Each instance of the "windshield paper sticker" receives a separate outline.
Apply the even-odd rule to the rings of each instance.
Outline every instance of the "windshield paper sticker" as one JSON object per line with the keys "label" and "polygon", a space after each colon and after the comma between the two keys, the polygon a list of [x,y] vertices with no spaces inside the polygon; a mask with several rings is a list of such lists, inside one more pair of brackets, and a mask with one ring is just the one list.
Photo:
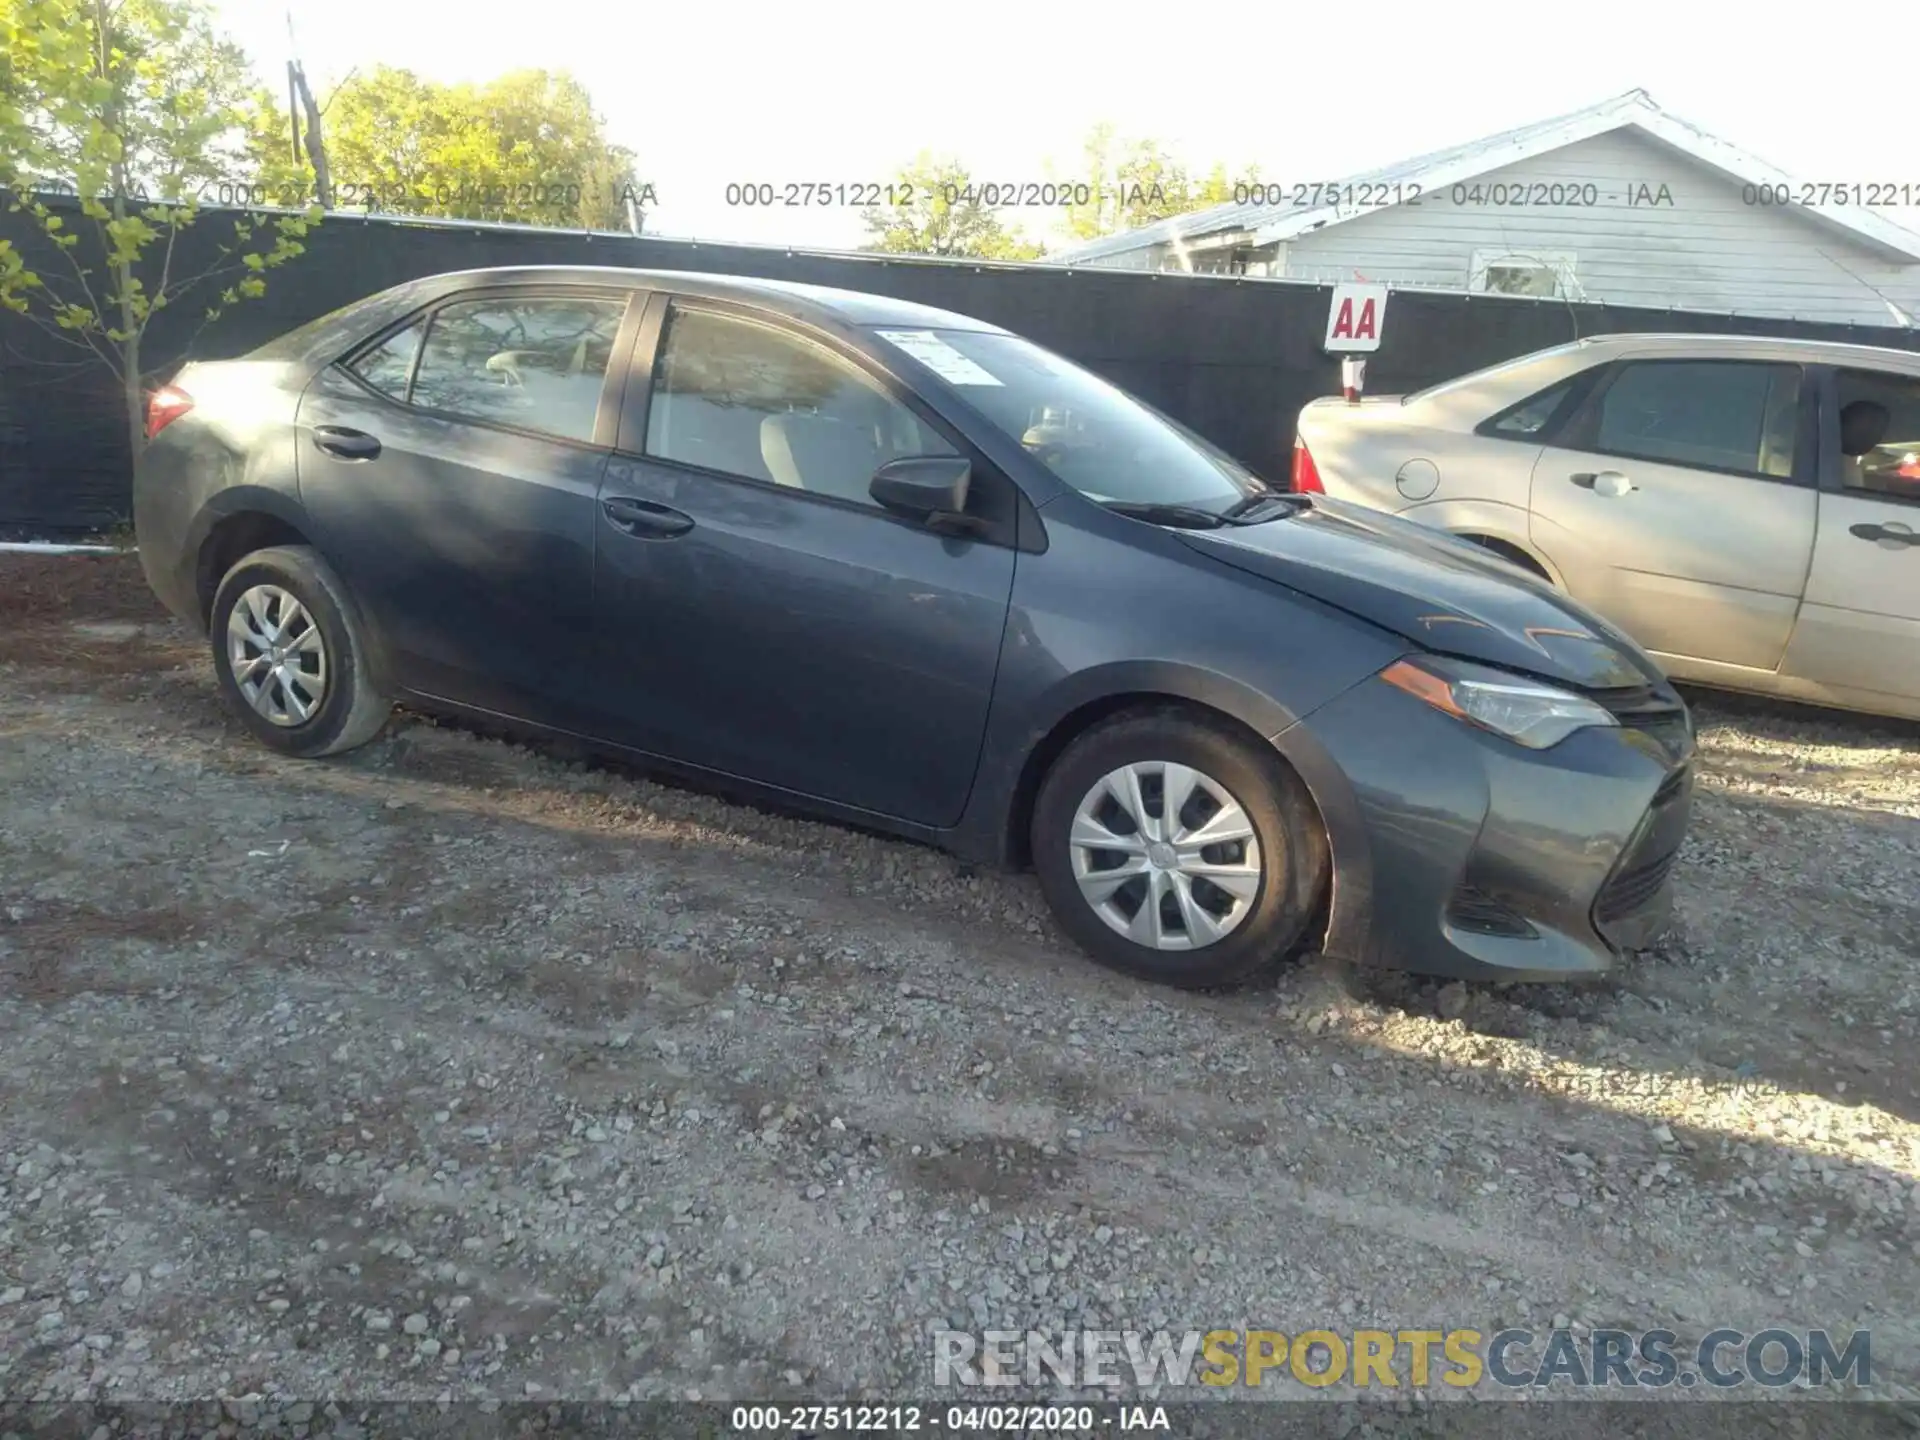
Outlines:
{"label": "windshield paper sticker", "polygon": [[950,383],[958,385],[1000,386],[1003,382],[929,330],[905,331],[880,329],[879,334]]}

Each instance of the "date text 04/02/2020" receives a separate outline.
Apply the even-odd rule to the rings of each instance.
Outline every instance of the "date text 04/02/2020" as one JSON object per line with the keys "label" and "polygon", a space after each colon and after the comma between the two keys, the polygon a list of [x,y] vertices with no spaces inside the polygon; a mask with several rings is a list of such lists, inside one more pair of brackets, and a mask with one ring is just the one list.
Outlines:
{"label": "date text 04/02/2020", "polygon": [[1606,206],[1674,208],[1677,200],[1668,184],[1632,180],[1616,187],[1576,181],[1459,182],[1440,189],[1429,189],[1416,182],[1239,182],[1232,187],[1232,203],[1290,210],[1311,210],[1320,208],[1359,209],[1450,204],[1459,207],[1583,209]]}
{"label": "date text 04/02/2020", "polygon": [[1166,1431],[1172,1427],[1163,1405],[1115,1404],[1101,1405],[1075,1404],[1063,1405],[1017,1404],[997,1405],[751,1405],[734,1407],[729,1418],[732,1432],[813,1436],[835,1432],[895,1434],[925,1430],[993,1434],[1077,1433],[1099,1430]]}
{"label": "date text 04/02/2020", "polygon": [[[417,182],[343,179],[332,183],[332,198],[337,208],[400,211],[438,207],[471,207],[516,210],[572,210],[595,198],[592,187],[570,180],[501,182],[460,179],[430,179]],[[220,182],[204,185],[195,197],[197,203],[222,207],[296,209],[315,203],[312,190],[254,182]],[[658,204],[655,189],[651,182],[617,185],[608,190],[613,202],[650,208]]]}
{"label": "date text 04/02/2020", "polygon": [[723,202],[730,207],[775,208],[828,207],[905,208],[938,201],[950,207],[979,206],[990,209],[1029,208],[1063,208],[1096,204],[1126,206],[1156,204],[1167,199],[1163,186],[1138,184],[1107,187],[1072,181],[943,182],[810,180],[806,181],[730,181],[723,189]]}

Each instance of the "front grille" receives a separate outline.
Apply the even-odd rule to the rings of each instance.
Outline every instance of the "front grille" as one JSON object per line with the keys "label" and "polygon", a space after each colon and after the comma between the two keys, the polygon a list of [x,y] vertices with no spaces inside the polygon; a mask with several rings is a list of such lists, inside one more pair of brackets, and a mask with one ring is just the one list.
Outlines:
{"label": "front grille", "polygon": [[1602,930],[1630,917],[1654,900],[1672,871],[1683,842],[1691,799],[1691,765],[1682,761],[1662,779],[1631,844],[1618,860],[1617,867],[1596,898],[1593,910],[1594,921]]}
{"label": "front grille", "polygon": [[1633,914],[1655,897],[1671,872],[1679,853],[1677,846],[1666,853],[1618,872],[1603,888],[1596,901],[1594,909],[1595,918],[1603,925],[1619,921]]}
{"label": "front grille", "polygon": [[1685,762],[1693,749],[1693,730],[1690,716],[1679,696],[1665,687],[1644,686],[1618,690],[1589,692],[1590,697],[1609,711],[1624,729],[1636,731],[1650,738],[1677,764]]}
{"label": "front grille", "polygon": [[1660,784],[1651,803],[1654,808],[1658,808],[1673,800],[1685,786],[1689,777],[1689,770],[1685,765],[1669,773]]}
{"label": "front grille", "polygon": [[1501,901],[1472,885],[1462,885],[1452,897],[1447,910],[1447,920],[1457,928],[1489,935],[1520,937],[1531,937],[1537,934],[1532,925]]}

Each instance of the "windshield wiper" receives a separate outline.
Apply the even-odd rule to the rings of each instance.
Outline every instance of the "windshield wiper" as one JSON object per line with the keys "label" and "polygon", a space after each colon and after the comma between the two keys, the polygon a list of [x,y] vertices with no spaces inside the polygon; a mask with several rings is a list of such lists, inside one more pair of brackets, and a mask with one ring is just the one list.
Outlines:
{"label": "windshield wiper", "polygon": [[[1255,514],[1271,504],[1283,505],[1289,514],[1298,512],[1312,503],[1302,496],[1291,492],[1264,490],[1245,497],[1233,504],[1221,513],[1223,519],[1230,522],[1256,523]],[[1278,518],[1270,515],[1259,517],[1265,519]]]}
{"label": "windshield wiper", "polygon": [[1224,523],[1220,514],[1188,505],[1177,504],[1110,500],[1102,502],[1107,509],[1119,514],[1157,524],[1194,529],[1217,528]]}

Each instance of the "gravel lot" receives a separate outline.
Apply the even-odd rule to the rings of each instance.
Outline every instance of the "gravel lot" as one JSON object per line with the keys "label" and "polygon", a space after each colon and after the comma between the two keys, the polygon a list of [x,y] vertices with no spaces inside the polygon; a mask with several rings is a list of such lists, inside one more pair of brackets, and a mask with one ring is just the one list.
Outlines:
{"label": "gravel lot", "polygon": [[280,761],[223,715],[200,644],[158,617],[131,561],[0,556],[0,1394],[17,1399],[926,1396],[930,1329],[1549,1324],[1874,1330],[1874,1393],[1914,1401],[1920,1319],[1920,727],[1703,698],[1704,782],[1671,936],[1599,987],[1497,989],[1348,975],[1314,958],[1249,992],[1188,996],[1107,976],[1054,934],[1031,879],[975,872],[928,850],[761,812],[403,715],[375,745],[335,763]]}

